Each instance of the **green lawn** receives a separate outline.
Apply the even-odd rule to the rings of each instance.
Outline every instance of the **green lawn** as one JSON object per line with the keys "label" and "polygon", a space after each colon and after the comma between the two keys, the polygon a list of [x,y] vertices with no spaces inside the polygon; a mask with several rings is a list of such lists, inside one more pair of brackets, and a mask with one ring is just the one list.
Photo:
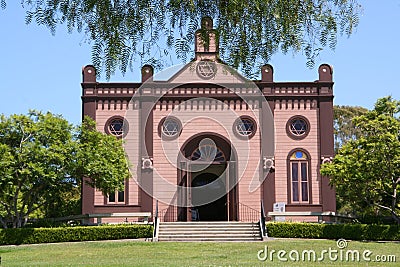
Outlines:
{"label": "green lawn", "polygon": [[[339,250],[335,241],[323,240],[306,240],[276,239],[263,242],[235,243],[191,243],[161,242],[157,243],[138,241],[112,241],[90,242],[11,246],[0,246],[1,267],[10,266],[153,266],[206,266],[210,267],[229,266],[333,266],[400,266],[400,243],[352,242],[347,242],[347,248]],[[301,261],[301,254],[305,250],[315,250],[318,258],[324,249],[329,251],[329,249],[343,251],[343,260],[347,250],[358,250],[361,256],[365,250],[370,250],[373,254],[367,255],[371,260],[375,260],[376,255],[384,256],[395,255],[398,263],[380,263],[373,261],[348,262],[339,260],[331,261],[328,254],[325,255],[325,260],[321,262],[308,260],[306,255],[306,261]],[[266,245],[269,253],[273,250],[285,250],[287,254],[281,256],[288,259],[287,263],[279,261],[277,253],[273,254],[273,260],[260,261],[257,256],[258,251],[265,250]],[[292,250],[297,250],[300,254],[300,261],[295,262],[289,259],[288,254]],[[296,256],[295,252],[291,252],[292,257]],[[340,257],[340,251],[336,255]]]}

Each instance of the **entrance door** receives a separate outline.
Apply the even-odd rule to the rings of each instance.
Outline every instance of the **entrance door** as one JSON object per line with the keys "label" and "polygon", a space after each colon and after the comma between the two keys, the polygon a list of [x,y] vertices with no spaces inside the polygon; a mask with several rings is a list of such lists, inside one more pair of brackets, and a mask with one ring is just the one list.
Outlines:
{"label": "entrance door", "polygon": [[190,188],[191,174],[187,162],[180,162],[179,164],[178,177],[178,203],[177,207],[178,213],[178,221],[191,221],[191,217],[192,217],[190,208],[191,206],[191,192]]}
{"label": "entrance door", "polygon": [[201,221],[228,221],[228,210],[226,188],[226,179],[219,179],[219,176],[215,174],[206,172],[196,176],[193,180],[191,184],[192,188],[192,220]]}
{"label": "entrance door", "polygon": [[227,200],[228,210],[228,215],[229,221],[238,221],[238,186],[236,172],[236,162],[234,161],[229,161],[226,169],[227,181],[227,186],[228,196]]}
{"label": "entrance door", "polygon": [[[230,142],[223,137],[217,134],[203,134],[196,135],[181,147],[181,155],[186,159],[178,158],[178,185],[180,186],[178,190],[178,220],[184,221],[199,220],[215,220],[234,221],[238,220],[238,192],[236,166],[236,153]],[[209,196],[205,202],[203,196]]]}

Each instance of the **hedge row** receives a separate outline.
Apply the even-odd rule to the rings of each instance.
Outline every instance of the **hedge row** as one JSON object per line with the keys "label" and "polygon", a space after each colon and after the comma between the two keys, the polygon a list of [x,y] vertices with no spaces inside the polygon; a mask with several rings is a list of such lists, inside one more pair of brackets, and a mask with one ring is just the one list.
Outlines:
{"label": "hedge row", "polygon": [[148,225],[108,225],[104,226],[71,227],[49,228],[31,228],[9,229],[0,229],[0,245],[13,245],[26,244],[49,243],[63,242],[88,241],[122,239],[127,239],[148,238],[152,237],[152,226]]}
{"label": "hedge row", "polygon": [[363,240],[378,241],[382,240],[391,241],[400,241],[400,225],[384,225],[350,224],[327,224],[305,223],[268,223],[266,228],[269,237],[292,238],[302,238],[325,239],[338,239],[342,238],[350,240]]}
{"label": "hedge row", "polygon": [[[48,243],[65,242],[107,240],[147,238],[151,238],[153,229],[151,225],[107,225],[103,226],[73,227],[47,228],[32,228],[10,229],[0,229],[0,245]],[[400,226],[396,225],[378,225],[356,224],[327,224],[305,223],[267,223],[267,232],[269,237],[292,238],[334,239],[338,239],[342,238],[350,240],[365,240],[378,241],[382,240],[393,241],[400,241]]]}

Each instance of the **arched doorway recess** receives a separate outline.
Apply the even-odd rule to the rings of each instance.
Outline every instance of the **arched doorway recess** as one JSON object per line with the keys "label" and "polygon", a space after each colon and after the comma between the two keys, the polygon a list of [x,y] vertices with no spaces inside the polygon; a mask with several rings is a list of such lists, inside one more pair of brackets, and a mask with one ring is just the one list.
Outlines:
{"label": "arched doorway recess", "polygon": [[214,133],[202,133],[194,136],[187,141],[181,148],[182,158],[178,160],[178,183],[179,187],[178,198],[178,221],[236,221],[238,218],[238,195],[236,163],[236,152],[228,140],[224,137]]}

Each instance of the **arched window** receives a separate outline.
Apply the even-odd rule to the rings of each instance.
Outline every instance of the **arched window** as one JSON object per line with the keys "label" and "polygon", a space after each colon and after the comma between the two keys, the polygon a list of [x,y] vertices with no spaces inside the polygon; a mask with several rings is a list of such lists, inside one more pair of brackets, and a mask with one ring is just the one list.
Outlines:
{"label": "arched window", "polygon": [[214,144],[203,144],[198,147],[192,154],[190,158],[191,161],[199,160],[209,162],[214,162],[214,161],[218,162],[222,162],[226,161],[226,159],[224,153]]}
{"label": "arched window", "polygon": [[310,159],[308,155],[305,151],[299,149],[295,149],[289,156],[289,171],[290,191],[290,203],[309,203],[310,199],[310,181],[309,183],[310,175],[309,171],[310,167]]}

